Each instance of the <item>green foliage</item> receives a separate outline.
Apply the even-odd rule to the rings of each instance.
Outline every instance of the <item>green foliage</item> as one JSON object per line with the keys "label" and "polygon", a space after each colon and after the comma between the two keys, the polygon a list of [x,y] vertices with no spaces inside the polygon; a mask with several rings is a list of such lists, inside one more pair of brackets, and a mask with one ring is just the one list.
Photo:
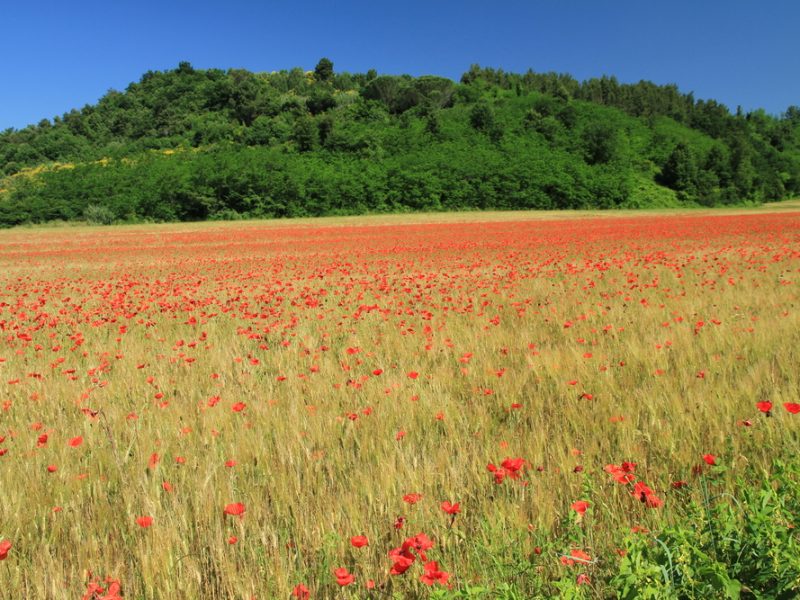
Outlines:
{"label": "green foliage", "polygon": [[[672,507],[674,515],[659,532],[626,533],[618,560],[597,560],[583,566],[563,567],[558,560],[562,547],[582,547],[593,537],[590,528],[579,525],[567,514],[557,528],[558,539],[535,539],[536,551],[530,552],[531,539],[510,539],[486,524],[486,531],[472,539],[483,576],[481,585],[461,581],[451,589],[434,589],[429,596],[438,600],[547,598],[554,597],[575,599],[600,597],[649,600],[701,598],[720,599],[754,598],[787,599],[800,596],[800,538],[794,525],[800,510],[800,464],[775,461],[771,473],[745,473],[737,482],[735,496],[716,491],[723,488],[724,468],[718,467],[698,479],[702,500]],[[592,497],[592,490],[586,488],[583,496]]]}
{"label": "green foliage", "polygon": [[115,214],[109,207],[100,205],[90,204],[84,209],[83,216],[86,222],[91,224],[106,225],[111,225],[115,220]]}
{"label": "green foliage", "polygon": [[98,103],[0,136],[0,226],[52,220],[84,219],[98,209],[107,209],[115,220],[170,220],[272,216],[295,216],[414,210],[603,208],[725,204],[781,199],[800,193],[800,109],[791,106],[779,119],[760,112],[732,115],[721,105],[680,94],[675,86],[625,85],[606,77],[581,83],[566,74],[514,74],[473,65],[458,84],[443,77],[334,73],[332,61],[322,58],[311,73],[298,68],[271,73],[195,69],[186,61],[171,71],[146,73],[123,91],[109,91]]}
{"label": "green foliage", "polygon": [[333,63],[330,59],[322,57],[316,65],[314,72],[316,81],[321,82],[329,82],[334,76]]}
{"label": "green foliage", "polygon": [[765,474],[762,486],[751,487],[744,481],[739,481],[740,497],[710,495],[707,488],[712,484],[704,477],[701,482],[704,487],[705,502],[689,506],[685,519],[652,537],[638,535],[629,537],[626,543],[627,554],[620,564],[619,571],[609,582],[623,599],[676,597],[738,598],[743,595],[758,598],[796,598],[800,592],[800,541],[793,522],[800,508],[800,467],[776,462],[771,478]]}

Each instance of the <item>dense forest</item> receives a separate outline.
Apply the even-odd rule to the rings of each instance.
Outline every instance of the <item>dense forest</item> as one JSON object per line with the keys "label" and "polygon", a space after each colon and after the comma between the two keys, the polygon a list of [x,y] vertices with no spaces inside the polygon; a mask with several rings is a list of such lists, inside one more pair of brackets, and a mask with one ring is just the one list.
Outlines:
{"label": "dense forest", "polygon": [[762,111],[733,113],[714,100],[697,100],[674,85],[622,84],[611,76],[580,82],[566,74],[528,72],[516,74],[474,65],[456,82],[444,77],[338,73],[330,60],[322,58],[312,72],[299,69],[269,73],[195,69],[186,61],[170,72],[148,72],[122,92],[111,90],[96,103],[20,130],[10,129],[0,133],[0,226],[60,220],[85,220],[97,223],[308,216],[384,212],[501,209],[626,208],[756,203],[800,195],[800,108],[793,106],[777,118]]}

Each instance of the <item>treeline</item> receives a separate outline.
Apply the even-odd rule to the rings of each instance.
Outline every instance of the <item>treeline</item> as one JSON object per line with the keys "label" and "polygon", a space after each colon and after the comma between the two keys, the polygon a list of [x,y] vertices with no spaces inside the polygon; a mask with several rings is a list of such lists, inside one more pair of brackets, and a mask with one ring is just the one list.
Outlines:
{"label": "treeline", "polygon": [[457,83],[445,78],[336,73],[330,60],[321,59],[313,72],[252,73],[244,70],[199,70],[184,62],[170,72],[149,72],[122,92],[110,91],[96,104],[29,127],[0,133],[0,226],[55,220],[123,221],[305,216],[427,210],[624,207],[730,204],[780,199],[800,193],[800,109],[792,106],[779,118],[759,112],[735,115],[714,101],[698,101],[670,86],[620,84],[612,77],[579,82],[564,74],[513,74],[473,66]]}

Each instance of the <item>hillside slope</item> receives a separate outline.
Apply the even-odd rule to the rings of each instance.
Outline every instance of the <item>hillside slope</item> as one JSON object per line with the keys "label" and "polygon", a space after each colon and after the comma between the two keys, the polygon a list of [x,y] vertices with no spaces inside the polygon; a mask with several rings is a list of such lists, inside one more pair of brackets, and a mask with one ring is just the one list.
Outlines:
{"label": "hillside slope", "polygon": [[579,82],[567,75],[505,72],[473,66],[457,84],[444,78],[335,73],[331,62],[323,58],[313,72],[252,73],[244,70],[199,70],[184,62],[170,72],[149,72],[122,92],[110,91],[95,104],[28,128],[0,133],[0,226],[55,220],[126,221],[161,221],[259,217],[283,217],[427,210],[600,208],[731,204],[776,200],[800,194],[800,109],[791,106],[779,119],[760,112],[734,115],[714,101],[696,101],[673,86],[621,85],[612,77]]}

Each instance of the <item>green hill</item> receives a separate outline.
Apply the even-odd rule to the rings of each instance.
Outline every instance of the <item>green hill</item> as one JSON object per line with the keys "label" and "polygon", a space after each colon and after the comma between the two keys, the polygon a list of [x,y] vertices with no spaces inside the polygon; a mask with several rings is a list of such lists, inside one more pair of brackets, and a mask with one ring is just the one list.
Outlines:
{"label": "green hill", "polygon": [[769,202],[800,194],[800,109],[791,106],[779,119],[762,112],[732,114],[715,101],[698,101],[674,87],[644,82],[627,86],[607,77],[580,82],[565,74],[515,74],[473,66],[457,83],[445,78],[336,73],[331,62],[323,58],[312,73],[296,69],[272,73],[195,69],[186,62],[169,72],[149,72],[122,92],[110,91],[94,105],[21,129],[0,133],[0,226],[55,220],[160,221],[474,209],[534,209],[686,206]]}

